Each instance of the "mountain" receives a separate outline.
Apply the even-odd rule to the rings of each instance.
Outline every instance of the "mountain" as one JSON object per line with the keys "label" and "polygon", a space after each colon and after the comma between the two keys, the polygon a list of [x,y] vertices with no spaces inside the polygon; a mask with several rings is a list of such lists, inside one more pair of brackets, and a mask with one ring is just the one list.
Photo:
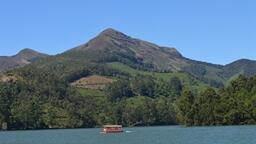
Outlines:
{"label": "mountain", "polygon": [[39,58],[43,58],[48,56],[48,55],[37,52],[31,49],[26,48],[26,49],[21,50],[19,53],[13,56],[0,56],[0,72],[3,71],[4,71],[18,67],[24,66],[31,63],[32,62]]}
{"label": "mountain", "polygon": [[89,62],[100,63],[104,63],[119,62],[127,65],[133,68],[138,69],[149,71],[162,72],[186,72],[190,74],[200,80],[213,85],[220,85],[224,83],[231,78],[239,74],[254,75],[256,74],[256,62],[251,60],[239,60],[235,62],[228,65],[220,65],[203,62],[192,60],[183,56],[183,55],[174,48],[159,46],[155,44],[142,40],[128,36],[123,33],[113,29],[109,28],[100,33],[100,34],[88,42],[63,53],[61,56],[71,59],[81,60]]}
{"label": "mountain", "polygon": [[[162,72],[186,72],[192,75],[198,79],[207,83],[210,83],[214,85],[222,85],[225,81],[231,77],[230,75],[226,76],[223,71],[225,66],[212,64],[209,63],[192,60],[185,57],[179,52],[174,48],[159,46],[155,44],[128,36],[123,33],[110,28],[100,33],[100,34],[88,42],[63,53],[61,56],[78,61],[83,61],[97,63],[104,63],[119,62],[129,66],[133,68],[138,69],[149,71]],[[226,71],[228,72],[231,70],[227,69]]]}
{"label": "mountain", "polygon": [[72,49],[64,54],[72,54],[77,58],[79,55],[83,57],[87,57],[88,60],[95,62],[109,62],[118,61],[129,65],[136,68],[146,68],[146,70],[157,71],[179,71],[184,64],[185,63],[182,58],[182,55],[174,48],[161,47],[155,44],[141,40],[133,38],[124,34],[113,29],[110,28],[105,30],[96,37],[85,44]]}
{"label": "mountain", "polygon": [[247,76],[254,76],[256,73],[256,61],[245,59],[241,59],[239,60],[238,60],[229,64],[225,65],[223,71],[224,76],[229,77],[231,77],[238,74],[243,74]]}
{"label": "mountain", "polygon": [[[72,76],[83,72],[85,68],[90,71],[90,69],[97,69],[98,75],[102,71],[106,72],[105,67],[112,68],[114,66],[110,64],[117,62],[130,67],[133,69],[151,72],[169,73],[172,72],[184,72],[190,75],[191,77],[215,87],[222,87],[228,80],[241,74],[251,76],[256,74],[256,61],[242,59],[227,65],[219,65],[193,60],[185,57],[176,49],[157,45],[146,41],[131,37],[123,33],[109,27],[87,43],[80,45],[60,54],[35,62],[37,66],[45,69],[49,69],[62,76],[67,76],[79,79],[79,76]],[[34,59],[47,56],[29,49],[25,49],[18,54],[12,57],[1,57],[0,60],[2,70],[4,70],[19,66],[22,66],[29,63]]]}

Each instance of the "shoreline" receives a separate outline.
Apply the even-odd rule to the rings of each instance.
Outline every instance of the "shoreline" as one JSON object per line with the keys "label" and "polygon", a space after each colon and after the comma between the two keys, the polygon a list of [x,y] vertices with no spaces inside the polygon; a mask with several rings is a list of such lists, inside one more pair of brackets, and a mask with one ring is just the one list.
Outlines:
{"label": "shoreline", "polygon": [[[256,126],[256,125],[226,125],[210,126],[189,126],[189,127],[182,125],[153,125],[151,126],[139,126],[127,127],[123,127],[124,129],[129,128],[143,128],[160,127],[172,127],[189,128],[211,128],[228,127],[238,127],[245,126],[243,127],[252,126]],[[0,130],[0,133],[5,132],[16,132],[33,131],[42,131],[59,130],[74,130],[89,129],[87,130],[92,129],[101,129],[101,127],[96,127],[92,128],[54,128],[50,129],[52,128],[44,129],[34,129],[18,130]]]}

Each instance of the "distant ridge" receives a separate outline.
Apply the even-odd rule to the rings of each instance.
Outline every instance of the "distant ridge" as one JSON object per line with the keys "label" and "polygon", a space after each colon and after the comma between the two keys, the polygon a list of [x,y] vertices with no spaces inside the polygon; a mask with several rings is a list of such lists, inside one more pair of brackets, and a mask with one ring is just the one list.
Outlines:
{"label": "distant ridge", "polygon": [[22,50],[17,54],[13,56],[0,56],[0,72],[3,71],[19,67],[24,66],[31,63],[33,61],[39,58],[47,57],[49,55],[41,53],[40,53],[31,49],[27,48],[26,48]]}

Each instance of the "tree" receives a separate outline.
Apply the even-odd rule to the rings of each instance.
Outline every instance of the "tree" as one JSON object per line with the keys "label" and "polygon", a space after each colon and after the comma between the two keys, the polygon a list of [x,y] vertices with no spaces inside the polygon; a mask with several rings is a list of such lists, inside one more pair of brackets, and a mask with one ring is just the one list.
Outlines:
{"label": "tree", "polygon": [[183,87],[181,82],[179,78],[175,76],[176,77],[172,77],[169,82],[169,87],[171,91],[171,95],[172,94],[174,98],[176,98],[181,95],[181,94]]}
{"label": "tree", "polygon": [[106,92],[108,95],[111,101],[120,100],[125,97],[129,97],[133,96],[133,93],[131,89],[129,81],[122,79],[119,80],[107,86],[106,91]]}
{"label": "tree", "polygon": [[166,125],[177,124],[176,121],[176,114],[174,108],[172,99],[171,99],[167,97],[160,97],[155,100],[155,108],[156,112],[155,114],[156,120],[156,124],[162,125]]}
{"label": "tree", "polygon": [[132,78],[131,82],[131,86],[133,93],[137,96],[146,96],[151,97],[151,98],[155,96],[155,90],[156,84],[155,79],[151,76],[137,75],[133,78]]}
{"label": "tree", "polygon": [[196,121],[200,122],[199,125],[216,125],[219,121],[217,118],[217,107],[220,101],[219,102],[220,98],[219,96],[215,91],[215,90],[211,88],[208,88],[202,92],[198,98],[197,96],[196,102],[195,102],[199,108],[197,108],[197,114],[199,115],[196,120]]}
{"label": "tree", "polygon": [[179,122],[185,125],[189,126],[193,125],[193,112],[192,114],[193,110],[193,105],[195,100],[194,96],[191,91],[185,90],[184,92],[183,90],[181,97],[179,97],[179,98],[176,102],[177,119],[178,121]]}
{"label": "tree", "polygon": [[39,128],[42,126],[41,117],[40,119],[41,113],[41,108],[38,99],[38,97],[34,97],[25,92],[23,92],[19,94],[19,98],[15,100],[11,106],[12,121],[14,126],[23,129],[30,129]]}

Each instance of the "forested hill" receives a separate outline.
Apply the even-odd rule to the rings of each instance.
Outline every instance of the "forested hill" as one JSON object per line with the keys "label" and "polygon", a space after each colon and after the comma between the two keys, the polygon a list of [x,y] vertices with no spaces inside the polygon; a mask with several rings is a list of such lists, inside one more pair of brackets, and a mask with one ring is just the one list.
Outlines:
{"label": "forested hill", "polygon": [[255,98],[256,90],[255,76],[256,62],[249,60],[240,60],[225,66],[212,64],[188,59],[183,56],[174,48],[161,47],[155,44],[134,38],[112,29],[107,29],[91,40],[87,43],[71,49],[63,53],[53,56],[46,56],[28,49],[14,57],[17,59],[25,60],[26,65],[18,65],[18,68],[9,70],[0,74],[0,124],[7,122],[9,129],[67,128],[94,127],[99,127],[105,124],[121,124],[125,126],[185,124],[186,125],[220,125],[243,124],[255,124]]}

